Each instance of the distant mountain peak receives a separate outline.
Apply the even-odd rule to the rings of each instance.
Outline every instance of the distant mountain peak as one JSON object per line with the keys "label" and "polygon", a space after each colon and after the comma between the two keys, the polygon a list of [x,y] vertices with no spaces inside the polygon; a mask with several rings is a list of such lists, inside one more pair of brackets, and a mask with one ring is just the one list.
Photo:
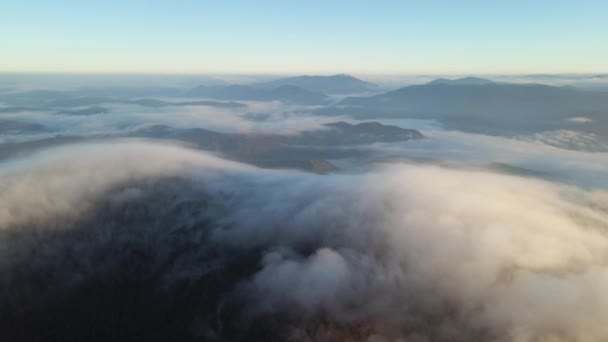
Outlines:
{"label": "distant mountain peak", "polygon": [[377,85],[357,78],[347,74],[321,75],[314,76],[310,75],[305,75],[282,78],[270,81],[256,83],[252,86],[259,88],[275,88],[279,86],[296,86],[310,91],[331,94],[349,94],[369,92],[377,87]]}
{"label": "distant mountain peak", "polygon": [[331,127],[342,128],[349,128],[353,126],[353,125],[344,121],[337,121],[339,122],[334,122],[325,124],[325,126]]}
{"label": "distant mountain peak", "polygon": [[465,78],[453,79],[439,78],[427,83],[427,84],[432,85],[436,85],[440,84],[447,85],[483,85],[492,84],[496,83],[491,80],[477,77],[463,77]]}

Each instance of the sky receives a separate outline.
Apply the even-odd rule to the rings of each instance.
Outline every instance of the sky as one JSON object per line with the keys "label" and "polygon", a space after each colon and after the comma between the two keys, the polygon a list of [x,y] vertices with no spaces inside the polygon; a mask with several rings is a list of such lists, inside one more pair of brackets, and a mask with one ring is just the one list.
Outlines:
{"label": "sky", "polygon": [[599,73],[608,72],[608,19],[608,1],[519,1],[436,1],[337,1],[262,1],[258,0],[208,1],[142,1],[130,0],[84,1],[0,0],[0,72],[147,73],[185,73],[324,74],[329,73],[386,74]]}

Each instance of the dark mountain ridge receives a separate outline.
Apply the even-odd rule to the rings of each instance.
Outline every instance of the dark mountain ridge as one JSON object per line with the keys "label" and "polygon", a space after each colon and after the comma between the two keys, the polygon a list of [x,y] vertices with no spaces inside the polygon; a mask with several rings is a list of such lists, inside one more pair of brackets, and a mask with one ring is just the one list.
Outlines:
{"label": "dark mountain ridge", "polygon": [[608,93],[592,92],[566,87],[558,87],[540,84],[528,84],[496,83],[481,79],[443,80],[439,79],[426,84],[409,86],[371,97],[349,97],[340,102],[337,112],[351,111],[357,113],[369,113],[369,115],[410,118],[438,119],[444,123],[462,129],[505,131],[527,129],[532,131],[550,129],[568,118],[585,113],[598,113],[598,123],[608,112]]}
{"label": "dark mountain ridge", "polygon": [[303,132],[296,134],[224,133],[201,128],[176,128],[164,125],[153,125],[141,128],[125,135],[100,135],[88,137],[80,136],[58,136],[18,143],[0,145],[0,160],[22,156],[42,148],[72,143],[118,138],[140,138],[179,141],[194,147],[218,153],[230,159],[268,168],[287,168],[304,170],[319,173],[326,173],[336,169],[328,160],[364,156],[370,152],[354,146],[382,142],[402,142],[424,138],[422,134],[416,130],[381,124],[376,122],[365,122],[354,125],[346,122],[328,123],[324,129]]}

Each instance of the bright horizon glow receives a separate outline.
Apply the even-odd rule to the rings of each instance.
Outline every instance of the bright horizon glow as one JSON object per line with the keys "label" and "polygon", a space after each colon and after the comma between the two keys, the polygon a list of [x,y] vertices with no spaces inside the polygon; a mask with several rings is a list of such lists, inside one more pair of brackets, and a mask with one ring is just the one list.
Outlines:
{"label": "bright horizon glow", "polygon": [[221,74],[500,74],[553,73],[608,73],[608,23],[605,19],[608,3],[601,1],[512,1],[501,3],[477,0],[459,2],[447,1],[314,1],[300,2],[278,1],[148,1],[134,0],[97,2],[69,1],[10,1],[0,3],[0,32],[4,32],[0,49],[0,72],[23,73],[98,73]]}

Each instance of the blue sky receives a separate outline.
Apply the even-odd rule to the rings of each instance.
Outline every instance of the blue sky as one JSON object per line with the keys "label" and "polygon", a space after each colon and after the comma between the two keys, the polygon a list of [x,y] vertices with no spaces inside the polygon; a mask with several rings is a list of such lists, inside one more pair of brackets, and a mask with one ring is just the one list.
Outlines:
{"label": "blue sky", "polygon": [[227,1],[154,1],[116,0],[96,1],[57,1],[0,0],[0,72],[11,72],[248,73],[301,73],[318,74],[342,72],[360,74],[459,74],[591,72],[608,72],[608,1],[516,1],[311,1]]}

